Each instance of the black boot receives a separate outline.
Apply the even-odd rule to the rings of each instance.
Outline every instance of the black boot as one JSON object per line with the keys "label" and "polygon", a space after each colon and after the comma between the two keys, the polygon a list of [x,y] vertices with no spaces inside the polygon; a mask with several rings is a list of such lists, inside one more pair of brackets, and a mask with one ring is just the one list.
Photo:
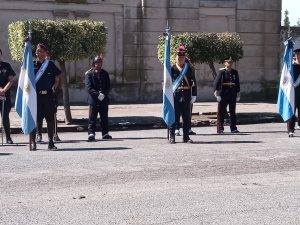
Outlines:
{"label": "black boot", "polygon": [[13,144],[13,142],[11,138],[12,137],[7,137],[6,143],[9,144]]}
{"label": "black boot", "polygon": [[36,151],[37,149],[36,142],[34,140],[32,143],[32,148],[31,149],[32,151]]}
{"label": "black boot", "polygon": [[168,140],[170,144],[175,144],[175,131],[173,130],[169,130],[169,140]]}
{"label": "black boot", "polygon": [[54,144],[53,140],[50,140],[48,146],[48,150],[56,150],[57,148]]}

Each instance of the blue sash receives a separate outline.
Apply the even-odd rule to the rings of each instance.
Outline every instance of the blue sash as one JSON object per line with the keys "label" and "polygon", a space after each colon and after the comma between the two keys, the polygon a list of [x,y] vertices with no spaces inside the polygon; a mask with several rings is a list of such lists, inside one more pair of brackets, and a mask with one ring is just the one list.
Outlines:
{"label": "blue sash", "polygon": [[174,93],[183,79],[185,75],[185,74],[187,71],[188,67],[188,63],[185,62],[183,68],[180,73],[176,80],[174,81],[172,87],[173,85],[173,91]]}

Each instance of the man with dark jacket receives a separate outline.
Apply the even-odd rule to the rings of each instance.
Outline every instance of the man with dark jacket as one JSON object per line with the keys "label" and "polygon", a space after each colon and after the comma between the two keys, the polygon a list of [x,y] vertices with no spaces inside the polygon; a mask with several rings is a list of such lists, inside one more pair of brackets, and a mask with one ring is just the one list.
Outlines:
{"label": "man with dark jacket", "polygon": [[109,134],[108,125],[108,111],[109,99],[108,95],[110,90],[110,80],[108,72],[103,69],[102,68],[103,59],[100,55],[94,58],[92,68],[85,73],[85,84],[88,94],[89,113],[88,136],[88,141],[95,141],[95,136],[96,122],[98,114],[100,114],[102,133],[102,139],[113,139]]}
{"label": "man with dark jacket", "polygon": [[[295,59],[293,63],[293,75],[294,79],[295,95],[295,111],[297,108],[298,118],[298,125],[299,127],[300,118],[299,120],[300,115],[299,111],[300,107],[300,49],[295,49],[294,51],[295,55]],[[289,137],[293,137],[295,128],[296,116],[295,118],[295,114],[287,123],[287,129],[288,135]]]}
{"label": "man with dark jacket", "polygon": [[[12,106],[11,104],[10,93],[10,89],[13,83],[13,77],[16,75],[12,68],[10,64],[2,61],[2,52],[0,48],[0,110],[4,129],[6,137],[6,140],[7,144],[13,144],[13,142],[10,135],[10,127],[9,114]],[[2,106],[4,106],[3,110]]]}
{"label": "man with dark jacket", "polygon": [[238,71],[232,68],[233,61],[231,58],[224,61],[225,68],[220,69],[218,74],[214,82],[214,94],[217,99],[218,104],[217,133],[224,133],[224,119],[227,112],[227,107],[229,104],[230,122],[230,127],[231,133],[237,133],[239,132],[236,126],[236,102],[240,100],[240,87],[239,76]]}
{"label": "man with dark jacket", "polygon": [[[34,71],[36,79],[37,107],[37,125],[42,124],[43,119],[46,118],[48,138],[49,139],[48,146],[48,150],[55,150],[58,148],[54,144],[53,140],[54,126],[54,117],[55,111],[54,92],[58,87],[59,81],[59,77],[61,74],[61,72],[54,63],[54,62],[47,59],[47,55],[48,49],[45,44],[39,43],[36,48],[36,60],[32,63],[34,63]],[[37,130],[35,129],[31,132],[33,144],[32,150],[36,150],[36,134]]]}
{"label": "man with dark jacket", "polygon": [[[189,131],[191,127],[191,103],[194,103],[196,99],[197,93],[196,81],[194,71],[191,67],[190,63],[186,59],[186,51],[185,47],[181,45],[177,50],[176,63],[171,68],[171,75],[173,84],[173,88],[175,84],[174,99],[175,117],[175,121],[179,121],[182,115],[183,127],[183,143],[193,143],[189,136]],[[175,143],[175,134],[176,122],[172,126],[170,130],[170,136],[169,141],[171,144]]]}

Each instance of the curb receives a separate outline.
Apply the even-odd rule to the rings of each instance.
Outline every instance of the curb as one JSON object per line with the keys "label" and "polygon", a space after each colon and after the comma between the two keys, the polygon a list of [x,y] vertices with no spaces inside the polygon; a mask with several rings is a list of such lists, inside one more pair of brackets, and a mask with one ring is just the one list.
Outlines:
{"label": "curb", "polygon": [[[130,116],[128,117],[113,117],[109,118],[109,129],[112,131],[135,130],[162,129],[167,128],[161,117],[149,116]],[[279,114],[275,113],[237,113],[237,124],[245,125],[246,124],[274,123],[278,123],[283,122]],[[88,127],[88,121],[87,117],[82,119],[73,119],[73,123],[71,125],[67,125],[62,121],[58,121],[58,133],[65,132],[86,132]],[[200,115],[193,115],[192,123],[192,127],[215,126],[217,117],[216,113],[204,113]],[[21,127],[11,127],[11,134],[18,134],[22,133]],[[225,125],[229,123],[228,117],[225,121]],[[96,129],[100,131],[99,123]],[[43,132],[46,132],[46,128],[43,128]]]}

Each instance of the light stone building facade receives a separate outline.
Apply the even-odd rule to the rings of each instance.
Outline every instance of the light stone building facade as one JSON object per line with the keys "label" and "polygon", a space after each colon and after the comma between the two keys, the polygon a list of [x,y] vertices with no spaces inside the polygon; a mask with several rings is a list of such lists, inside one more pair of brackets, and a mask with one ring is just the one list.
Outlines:
{"label": "light stone building facade", "polygon": [[[43,19],[54,19],[59,18],[100,20],[105,22],[108,29],[108,42],[105,54],[104,68],[109,72],[112,83],[111,97],[113,102],[160,102],[162,93],[163,68],[157,58],[157,50],[158,36],[163,33],[168,20],[173,33],[182,32],[237,32],[244,43],[244,58],[235,64],[240,74],[242,98],[252,100],[263,100],[276,98],[279,77],[280,59],[280,38],[281,0],[147,0],[86,0],[86,3],[79,4],[73,3],[59,3],[55,0],[0,0],[0,46],[4,51],[4,59],[10,61],[7,39],[7,26],[14,21],[38,18]],[[87,59],[68,63],[67,68],[69,74],[70,90],[70,99],[72,103],[85,102],[86,98],[83,81],[84,73],[90,66],[90,61]],[[212,84],[213,80],[208,65],[197,65],[196,75],[198,88],[198,101],[213,100]],[[19,62],[13,62],[14,69],[19,73]],[[215,65],[217,69],[222,65]]]}

